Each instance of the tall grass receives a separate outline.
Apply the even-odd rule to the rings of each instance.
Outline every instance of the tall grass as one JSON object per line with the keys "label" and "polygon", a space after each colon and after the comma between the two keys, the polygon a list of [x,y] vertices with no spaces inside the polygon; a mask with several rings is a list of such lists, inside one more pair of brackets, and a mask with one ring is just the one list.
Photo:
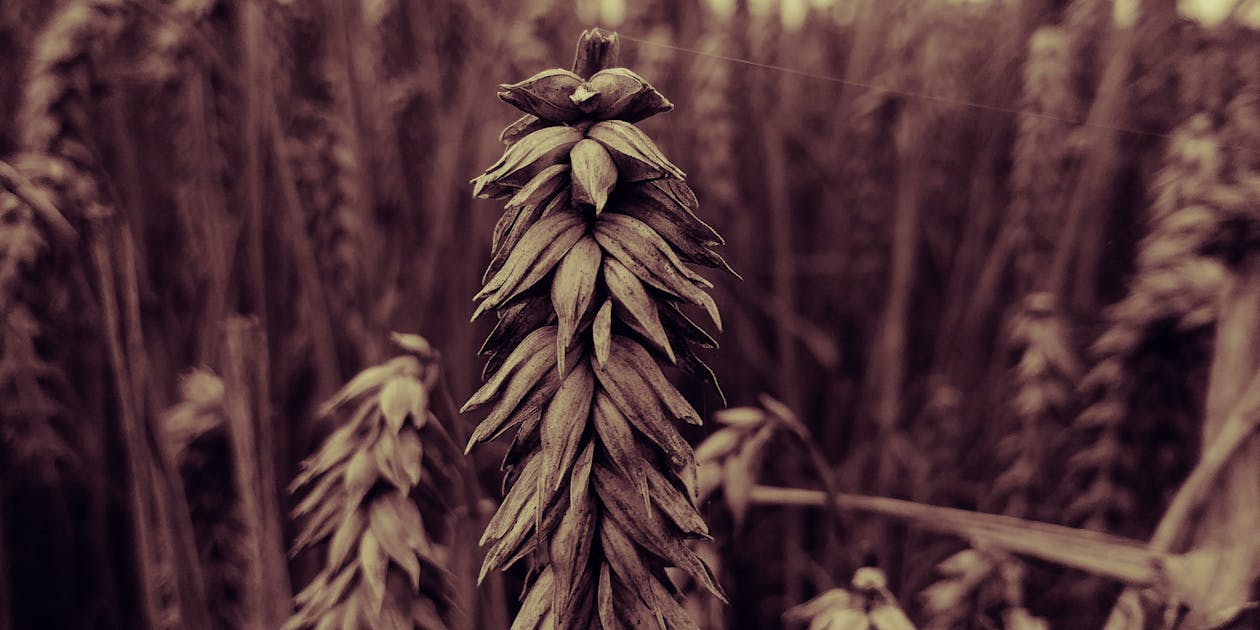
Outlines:
{"label": "tall grass", "polygon": [[[833,474],[837,492],[1020,515],[1154,542],[1157,530],[1173,564],[1229,531],[1225,508],[1213,507],[1204,530],[1178,516],[1186,504],[1234,505],[1219,495],[1177,490],[1208,447],[1247,370],[1246,352],[1226,352],[1221,330],[1245,331],[1258,136],[1255,31],[1238,16],[1210,29],[1177,13],[1177,2],[1141,3],[1131,26],[1114,22],[1114,2],[839,2],[811,9],[803,25],[782,22],[777,3],[736,2],[721,16],[705,2],[633,3],[621,22],[623,58],[678,108],[634,123],[687,177],[696,197],[628,182],[621,169],[600,217],[622,214],[647,225],[682,259],[718,262],[688,239],[717,240],[682,213],[685,229],[616,209],[631,193],[670,199],[723,229],[726,256],[745,278],[704,274],[725,329],[722,351],[669,304],[677,301],[598,239],[566,252],[522,294],[491,305],[505,316],[468,325],[468,299],[527,242],[506,223],[493,244],[497,213],[467,195],[467,177],[498,158],[497,132],[517,116],[488,96],[497,81],[528,77],[567,58],[587,19],[619,19],[592,4],[461,2],[430,0],[271,2],[260,0],[12,0],[0,9],[0,353],[1,627],[231,626],[231,618],[287,618],[289,594],[328,574],[326,549],[283,558],[305,525],[284,486],[346,417],[319,415],[320,403],[389,354],[387,330],[420,331],[441,351],[442,377],[425,391],[452,440],[465,441],[452,401],[513,374],[512,349],[536,328],[578,343],[533,354],[551,365],[539,383],[607,398],[593,330],[609,330],[608,362],[649,355],[633,366],[677,389],[676,415],[707,417],[718,406],[752,404],[763,391],[790,404]],[[398,595],[431,601],[447,626],[506,625],[520,586],[531,603],[559,579],[612,595],[635,591],[613,564],[602,582],[609,485],[657,471],[682,495],[687,467],[676,470],[621,406],[633,448],[651,466],[620,470],[601,440],[604,414],[549,428],[585,428],[558,450],[541,417],[554,392],[528,403],[538,429],[473,451],[445,532],[431,519],[424,482],[411,495],[440,548],[451,589],[418,596],[403,565],[387,564]],[[804,492],[823,486],[813,467],[776,433],[749,491],[695,502],[712,541],[688,540],[692,553],[710,560],[732,603],[693,597],[703,627],[776,627],[784,610],[849,583],[857,569],[877,565],[910,620],[937,616],[918,593],[945,578],[936,567],[971,545],[868,512],[840,512],[834,525],[768,499],[761,484]],[[482,555],[469,538],[487,527],[507,459],[509,496],[528,494],[517,477],[534,457],[571,471],[588,445],[592,472],[584,493],[553,489],[552,522],[525,524],[535,548],[524,561],[474,588]],[[1102,625],[1120,585],[1032,562],[1021,568],[1022,599],[1009,597],[998,570],[960,611],[970,623],[1004,625],[1012,609],[1065,628]],[[181,376],[196,371],[224,379],[223,425],[185,442],[165,440],[172,419],[190,408]],[[592,507],[588,581],[557,573],[550,551],[570,503]],[[712,431],[682,424],[656,436],[682,454]],[[670,591],[638,531],[620,530],[655,584]],[[581,216],[589,225],[602,183],[585,172]],[[239,557],[217,556],[220,540],[239,527]],[[230,326],[249,338],[231,358],[223,351]],[[1210,475],[1209,489],[1236,477],[1233,463]],[[490,335],[488,366],[475,359],[480,336]],[[238,579],[266,586],[235,601]],[[663,514],[640,497],[625,508]],[[663,531],[685,531],[664,514]]]}

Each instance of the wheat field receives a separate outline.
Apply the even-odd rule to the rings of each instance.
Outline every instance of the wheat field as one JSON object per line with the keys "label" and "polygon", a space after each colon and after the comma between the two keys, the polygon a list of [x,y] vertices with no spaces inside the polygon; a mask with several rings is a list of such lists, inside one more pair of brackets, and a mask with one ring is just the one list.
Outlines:
{"label": "wheat field", "polygon": [[1260,175],[1260,1],[1238,0],[0,0],[0,630],[609,629],[1165,629],[1260,628]]}

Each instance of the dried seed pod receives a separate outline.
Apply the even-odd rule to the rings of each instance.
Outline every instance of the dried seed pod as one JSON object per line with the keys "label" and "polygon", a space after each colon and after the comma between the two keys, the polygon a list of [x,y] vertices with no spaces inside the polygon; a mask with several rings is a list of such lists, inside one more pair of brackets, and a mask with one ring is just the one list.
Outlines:
{"label": "dried seed pod", "polygon": [[[722,240],[694,214],[697,204],[680,171],[631,122],[669,108],[668,102],[633,72],[620,69],[599,72],[573,91],[571,100],[584,114],[563,128],[586,135],[575,142],[573,133],[543,128],[510,145],[504,158],[477,181],[476,193],[499,194],[495,186],[518,189],[495,230],[495,254],[476,313],[496,308],[501,318],[481,352],[489,356],[486,384],[469,399],[464,410],[494,406],[474,432],[469,446],[517,428],[504,462],[514,477],[504,502],[487,527],[482,543],[490,546],[481,573],[532,557],[539,577],[530,587],[512,628],[619,628],[629,623],[672,628],[696,628],[664,580],[666,567],[676,567],[722,599],[714,574],[685,543],[708,532],[695,504],[699,474],[692,448],[681,436],[675,422],[699,423],[699,414],[665,377],[656,361],[667,360],[711,379],[711,373],[693,353],[692,345],[713,346],[711,338],[677,310],[673,298],[700,305],[718,322],[717,306],[705,291],[713,285],[688,266],[688,260],[714,265],[721,259],[708,249]],[[515,138],[538,121],[523,119],[505,131],[504,138]],[[552,149],[567,144],[568,166],[554,166],[562,160]],[[607,37],[589,37],[591,44],[616,49]]]}

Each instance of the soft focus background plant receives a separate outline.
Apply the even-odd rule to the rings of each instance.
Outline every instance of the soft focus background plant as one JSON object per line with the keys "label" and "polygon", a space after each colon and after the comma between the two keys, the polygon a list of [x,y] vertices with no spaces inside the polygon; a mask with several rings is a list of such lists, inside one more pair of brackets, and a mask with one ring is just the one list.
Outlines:
{"label": "soft focus background plant", "polygon": [[[641,124],[697,192],[700,216],[727,239],[723,254],[744,281],[714,276],[713,295],[723,315],[722,350],[705,353],[731,406],[753,405],[768,391],[795,414],[832,470],[833,492],[891,497],[1101,530],[1177,552],[1223,544],[1227,531],[1195,526],[1249,517],[1209,497],[1209,516],[1163,519],[1180,485],[1229,420],[1253,367],[1253,215],[1260,206],[1260,10],[1254,0],[653,0],[471,0],[4,0],[0,14],[0,628],[219,628],[235,619],[284,619],[290,599],[320,571],[318,553],[284,557],[301,528],[285,486],[335,425],[317,421],[316,409],[361,370],[389,357],[388,330],[420,332],[443,354],[429,407],[461,443],[478,417],[457,420],[454,403],[477,389],[482,368],[475,354],[493,322],[468,324],[499,212],[468,197],[467,180],[501,153],[498,132],[518,114],[492,97],[495,86],[568,62],[581,29],[598,24],[622,33],[622,61],[667,95],[677,108]],[[859,568],[879,567],[893,601],[914,621],[981,628],[1041,618],[1055,627],[1098,627],[1107,619],[1121,584],[1048,562],[1004,556],[922,527],[866,513],[770,508],[730,487],[700,507],[714,537],[707,550],[731,606],[689,601],[706,628],[776,628],[785,610],[838,588],[861,596],[849,580]],[[521,568],[477,588],[477,536],[494,510],[504,441],[476,450],[448,540],[454,627],[505,628],[525,577]],[[792,431],[776,431],[744,456],[763,485],[823,489],[817,466]],[[1247,492],[1245,462],[1258,462],[1253,439],[1212,484]],[[681,379],[682,391],[704,418],[724,405],[710,386]],[[953,600],[927,588],[952,580],[973,589]],[[724,426],[715,422],[683,434],[694,445]],[[235,590],[244,578],[259,580],[266,593]],[[237,531],[237,549],[215,544]]]}

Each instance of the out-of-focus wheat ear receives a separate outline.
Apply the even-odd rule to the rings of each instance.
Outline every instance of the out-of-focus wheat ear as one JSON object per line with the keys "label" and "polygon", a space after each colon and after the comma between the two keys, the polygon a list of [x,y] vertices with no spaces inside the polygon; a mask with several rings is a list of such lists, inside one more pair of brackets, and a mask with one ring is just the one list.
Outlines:
{"label": "out-of-focus wheat ear", "polygon": [[243,607],[249,565],[240,542],[245,531],[239,497],[233,479],[233,455],[227,428],[223,381],[208,370],[197,369],[184,376],[180,384],[181,400],[163,415],[163,427],[167,448],[179,470],[192,522],[205,590],[205,597],[213,626],[219,628],[242,628],[245,622]]}
{"label": "out-of-focus wheat ear", "polygon": [[1026,292],[1023,302],[1008,323],[1006,345],[1018,357],[1011,369],[1009,403],[1013,421],[996,444],[1004,469],[991,489],[989,498],[1003,513],[1029,517],[1030,501],[1044,494],[1048,485],[1043,468],[1045,444],[1055,434],[1069,409],[1081,372],[1069,334],[1068,323],[1059,306],[1060,295],[1038,290],[1046,285],[1045,272],[1063,238],[1062,227],[1068,200],[1073,150],[1069,141],[1075,127],[1064,121],[1077,118],[1079,106],[1073,89],[1071,36],[1061,28],[1043,27],[1032,35],[1024,68],[1022,106],[1031,113],[1020,117],[1010,178],[1011,199],[1006,228],[1013,257],[1016,289]]}
{"label": "out-of-focus wheat ear", "polygon": [[93,302],[99,305],[98,347],[90,350],[106,357],[114,407],[121,428],[132,531],[134,535],[141,615],[152,624],[178,617],[189,628],[210,627],[189,519],[180,484],[173,483],[175,474],[161,450],[144,437],[147,433],[144,407],[145,345],[140,318],[136,245],[124,214],[119,212],[97,178],[100,172],[94,140],[102,94],[110,88],[99,69],[129,21],[131,3],[108,0],[77,0],[65,4],[54,14],[36,41],[20,109],[22,147],[50,167],[46,175],[66,216],[84,233],[83,264],[92,280]]}
{"label": "out-of-focus wheat ear", "polygon": [[[446,628],[453,613],[453,582],[444,565],[450,552],[445,542],[444,496],[450,491],[440,488],[437,471],[444,470],[451,455],[448,435],[430,412],[431,384],[436,383],[438,367],[431,352],[399,358],[366,370],[352,380],[324,408],[341,427],[329,435],[317,451],[303,463],[298,487],[305,494],[295,513],[304,522],[293,552],[317,550],[325,554],[319,573],[294,599],[296,610],[283,627],[294,629],[334,627],[399,627]],[[429,343],[421,340],[410,347],[424,349]]]}
{"label": "out-of-focus wheat ear", "polygon": [[694,347],[713,347],[712,338],[677,310],[676,301],[703,307],[718,327],[721,317],[706,290],[714,285],[688,265],[725,266],[712,250],[722,239],[695,216],[696,202],[680,171],[632,121],[673,108],[643,77],[615,65],[616,35],[594,30],[582,34],[575,64],[580,76],[558,68],[502,88],[503,99],[542,121],[570,123],[565,127],[545,126],[510,143],[503,158],[474,181],[474,194],[510,199],[494,236],[494,258],[475,314],[497,309],[501,320],[481,351],[488,356],[485,384],[466,402],[465,411],[492,405],[469,445],[518,427],[504,462],[510,469],[505,500],[487,527],[481,543],[490,546],[482,573],[532,556],[539,579],[529,586],[513,628],[607,628],[641,620],[672,628],[696,628],[677,600],[664,569],[675,566],[720,600],[726,601],[713,572],[686,542],[707,536],[708,530],[696,509],[697,467],[691,447],[679,433],[676,422],[699,423],[699,414],[662,373],[659,362],[687,359],[686,369],[702,372]]}
{"label": "out-of-focus wheat ear", "polygon": [[1095,361],[1080,385],[1088,404],[1073,424],[1083,446],[1067,461],[1068,477],[1085,490],[1076,494],[1068,508],[1069,519],[1102,529],[1122,522],[1139,507],[1131,489],[1138,475],[1154,472],[1140,470],[1128,440],[1140,440],[1156,427],[1129,422],[1131,409],[1143,389],[1137,375],[1144,352],[1167,352],[1179,344],[1189,347],[1204,343],[1200,334],[1216,321],[1216,299],[1227,275],[1223,263],[1203,253],[1221,231],[1229,199],[1238,197],[1223,176],[1226,163],[1218,142],[1220,134],[1208,117],[1200,113],[1178,127],[1170,139],[1162,171],[1156,177],[1149,214],[1151,229],[1140,245],[1136,271],[1127,296],[1104,311],[1110,325],[1092,344]]}
{"label": "out-of-focus wheat ear", "polygon": [[1052,256],[1061,231],[1070,188],[1071,162],[1074,152],[1069,140],[1075,127],[1067,121],[1078,118],[1080,106],[1075,94],[1070,34],[1060,27],[1043,27],[1034,32],[1028,44],[1028,58],[1024,66],[1022,106],[1028,113],[1020,117],[1010,177],[1011,202],[1008,215],[1014,235],[1015,265],[1019,290],[1030,291]]}
{"label": "out-of-focus wheat ear", "polygon": [[1058,307],[1055,296],[1040,291],[1027,295],[1009,324],[1006,344],[1018,358],[1010,371],[1009,407],[1015,422],[997,444],[997,456],[1005,468],[994,481],[988,497],[1003,513],[1020,517],[1033,517],[1032,507],[1037,498],[1045,496],[1054,488],[1044,466],[1047,447],[1064,427],[1072,410],[1082,369],[1070,336],[1066,319]]}
{"label": "out-of-focus wheat ear", "polygon": [[[42,305],[29,303],[19,291],[26,285],[43,288],[32,295],[38,295],[54,288],[64,279],[53,273],[36,275],[37,269],[58,252],[78,241],[74,229],[53,203],[51,192],[14,165],[0,161],[0,314],[0,404],[13,411],[4,415],[4,430],[10,434],[12,456],[7,468],[10,474],[24,475],[41,471],[52,471],[79,461],[71,445],[79,427],[62,425],[68,415],[65,394],[59,390],[69,380],[62,367],[51,362],[39,349],[40,340],[50,333],[47,324],[36,316]],[[46,483],[54,483],[56,479],[41,479]],[[58,225],[69,231],[58,233]]]}
{"label": "out-of-focus wheat ear", "polygon": [[91,164],[93,154],[85,143],[91,122],[92,90],[100,85],[91,57],[93,48],[101,46],[118,33],[125,23],[126,3],[119,0],[76,0],[67,4],[51,18],[35,44],[28,80],[19,115],[22,146],[28,150],[54,154],[77,163],[81,167]]}
{"label": "out-of-focus wheat ear", "polygon": [[307,105],[305,113],[292,122],[286,136],[290,170],[302,209],[330,316],[346,334],[337,348],[341,357],[352,357],[354,365],[380,361],[381,346],[369,329],[368,292],[371,288],[366,268],[368,258],[364,245],[372,227],[361,185],[360,166],[351,127],[334,112],[314,103]]}
{"label": "out-of-focus wheat ear", "polygon": [[829,590],[804,603],[794,606],[783,613],[784,621],[809,623],[811,628],[852,627],[862,627],[895,630],[914,630],[915,626],[910,621],[888,588],[886,575],[880,569],[868,566],[859,568],[854,574],[848,589],[838,588]]}

